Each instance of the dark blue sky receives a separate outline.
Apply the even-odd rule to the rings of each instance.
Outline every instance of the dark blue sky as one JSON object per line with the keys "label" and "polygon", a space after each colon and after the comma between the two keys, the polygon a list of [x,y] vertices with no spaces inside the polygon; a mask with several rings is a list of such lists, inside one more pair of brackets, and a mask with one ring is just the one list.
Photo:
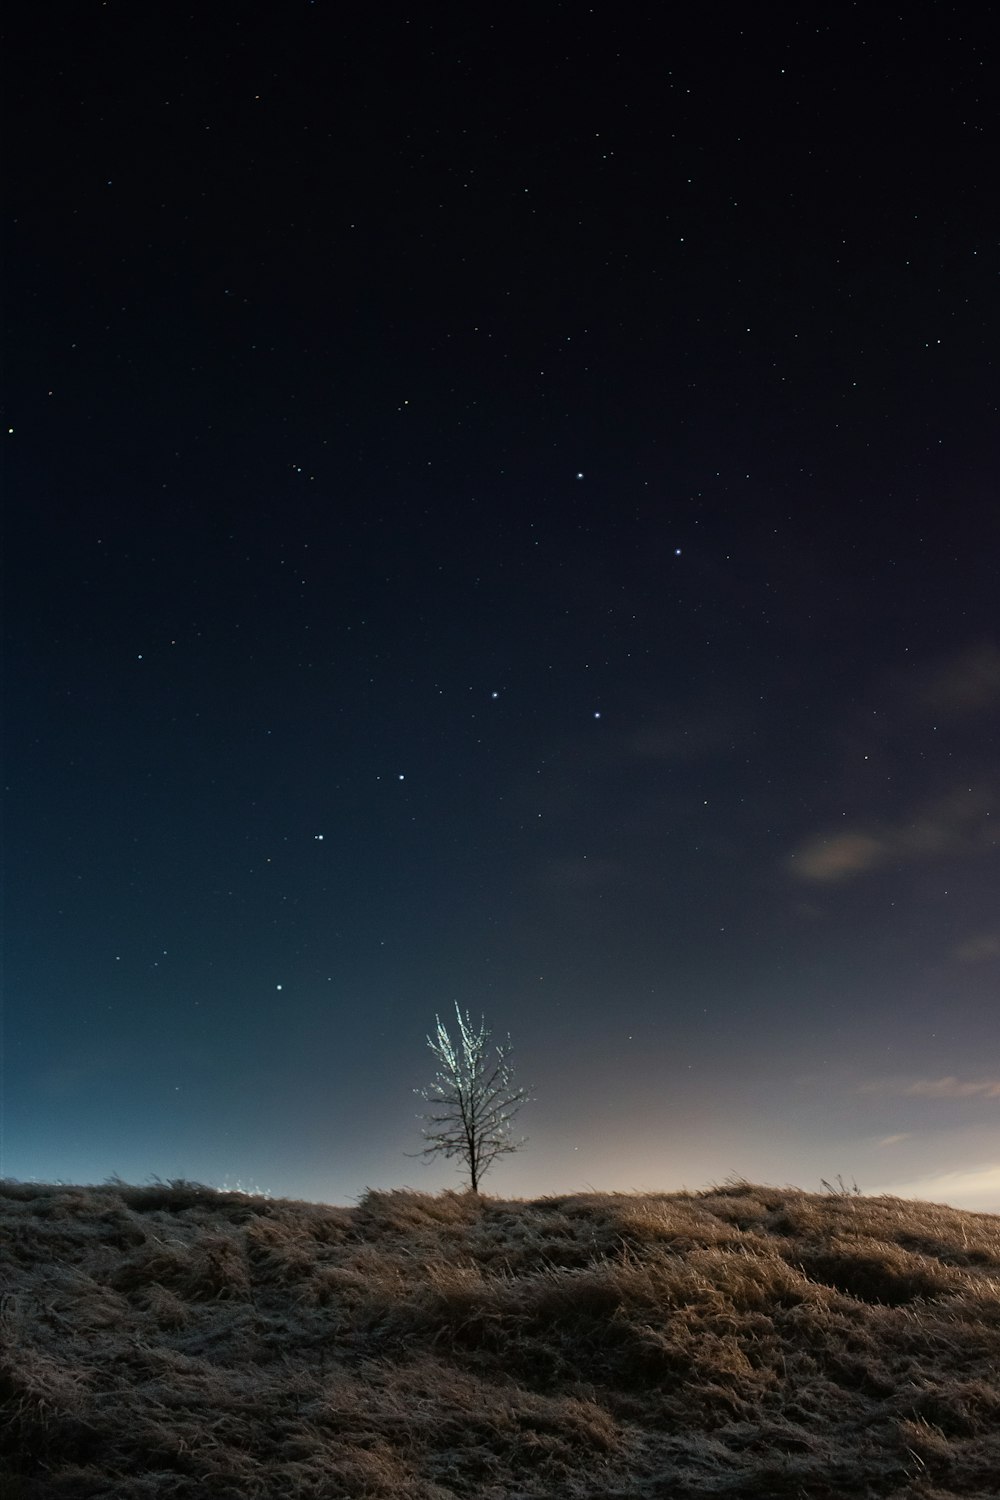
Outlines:
{"label": "dark blue sky", "polygon": [[443,1186],[458,1174],[420,1163],[416,1088],[431,1078],[425,1033],[458,1002],[513,1038],[520,1074],[538,1097],[521,1118],[531,1143],[486,1179],[500,1193],[697,1185],[732,1174],[817,1188],[821,1177],[1000,1209],[1000,820],[995,106],[984,26],[971,8],[686,17],[542,6],[533,20],[391,7],[345,21],[340,6],[214,7],[209,15],[80,5],[58,30],[23,8],[9,26],[15,138],[7,197],[4,1173],[65,1181],[184,1176],[342,1202],[371,1185]]}

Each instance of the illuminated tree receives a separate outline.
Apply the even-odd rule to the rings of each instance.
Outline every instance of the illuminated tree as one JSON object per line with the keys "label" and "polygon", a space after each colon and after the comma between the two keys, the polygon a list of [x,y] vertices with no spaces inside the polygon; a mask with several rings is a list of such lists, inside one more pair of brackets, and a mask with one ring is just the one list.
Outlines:
{"label": "illuminated tree", "polygon": [[458,1034],[454,1043],[440,1017],[436,1017],[436,1033],[426,1039],[437,1063],[437,1073],[431,1086],[414,1091],[430,1105],[423,1118],[426,1144],[421,1154],[425,1159],[439,1154],[461,1158],[468,1169],[472,1193],[477,1193],[482,1176],[498,1156],[515,1153],[526,1141],[511,1139],[510,1127],[522,1104],[530,1097],[526,1089],[515,1085],[510,1060],[511,1042],[491,1046],[491,1034],[482,1019],[476,1029],[467,1011],[464,1016],[456,1004]]}

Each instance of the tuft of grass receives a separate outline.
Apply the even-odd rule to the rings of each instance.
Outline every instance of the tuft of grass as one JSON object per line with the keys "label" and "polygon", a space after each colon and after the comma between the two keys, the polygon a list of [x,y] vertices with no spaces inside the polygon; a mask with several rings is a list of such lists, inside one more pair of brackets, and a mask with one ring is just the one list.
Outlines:
{"label": "tuft of grass", "polygon": [[0,1488],[5,1500],[143,1500],[149,1496],[388,1500],[648,1500],[787,1496],[787,1500],[998,1500],[1000,1465],[1000,1219],[927,1204],[863,1197],[850,1189],[813,1194],[734,1181],[696,1194],[574,1194],[519,1202],[466,1194],[369,1191],[355,1209],[260,1197],[179,1181],[135,1188],[117,1180],[102,1187],[0,1183],[0,1423]]}

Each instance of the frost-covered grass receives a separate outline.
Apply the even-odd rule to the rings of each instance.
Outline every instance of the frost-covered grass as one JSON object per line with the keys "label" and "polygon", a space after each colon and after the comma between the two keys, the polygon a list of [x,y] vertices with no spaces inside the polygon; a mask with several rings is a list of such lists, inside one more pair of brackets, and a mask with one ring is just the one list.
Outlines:
{"label": "frost-covered grass", "polygon": [[1000,1496],[1000,1219],[919,1203],[733,1184],[699,1193],[571,1196],[516,1202],[451,1193],[371,1192],[352,1209],[214,1191],[197,1185],[71,1187],[0,1184],[0,1453],[3,1500],[245,1497],[249,1500],[394,1500],[750,1497],[812,1500]]}

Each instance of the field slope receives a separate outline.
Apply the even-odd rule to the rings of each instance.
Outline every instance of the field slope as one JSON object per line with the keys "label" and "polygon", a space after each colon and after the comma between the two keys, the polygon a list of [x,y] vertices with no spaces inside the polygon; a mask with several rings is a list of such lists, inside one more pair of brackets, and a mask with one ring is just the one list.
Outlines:
{"label": "field slope", "polygon": [[920,1203],[734,1184],[698,1193],[570,1196],[529,1201],[372,1191],[353,1209],[221,1193],[190,1183],[72,1187],[0,1183],[0,1490],[5,1500],[239,1497],[244,1500],[453,1500],[770,1497],[798,1500],[1000,1497],[1000,1218]]}

